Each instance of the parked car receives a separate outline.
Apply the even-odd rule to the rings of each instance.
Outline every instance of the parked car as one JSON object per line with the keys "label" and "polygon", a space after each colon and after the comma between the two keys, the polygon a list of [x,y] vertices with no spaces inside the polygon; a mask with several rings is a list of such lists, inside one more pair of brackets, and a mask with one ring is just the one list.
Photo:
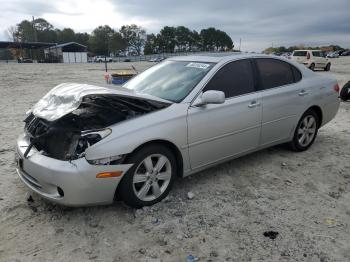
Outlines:
{"label": "parked car", "polygon": [[165,57],[160,56],[158,57],[152,58],[148,61],[151,62],[156,62],[157,63],[162,61],[166,59]]}
{"label": "parked car", "polygon": [[339,58],[339,53],[337,52],[331,52],[329,53],[328,53],[326,57],[329,58]]}
{"label": "parked car", "polygon": [[291,53],[287,52],[283,53],[282,52],[281,56],[286,58],[289,59],[290,59],[291,55]]}
{"label": "parked car", "polygon": [[345,51],[341,53],[341,56],[350,56],[350,50],[346,51]]}
{"label": "parked car", "polygon": [[121,87],[109,88],[83,84],[62,84],[49,91],[28,113],[25,123],[25,132],[18,137],[16,151],[17,171],[21,179],[30,189],[48,200],[66,205],[79,206],[111,203],[117,197],[132,207],[139,207],[160,202],[169,192],[176,177],[184,177],[237,157],[285,142],[295,151],[306,151],[315,141],[318,130],[336,116],[340,102],[338,98],[339,86],[333,77],[317,74],[294,62],[283,58],[254,54],[237,54],[225,56],[197,56],[173,57],[152,67],[136,76]]}
{"label": "parked car", "polygon": [[330,61],[326,58],[324,56],[321,50],[295,50],[292,54],[291,59],[301,64],[303,64],[307,67],[312,70],[318,69],[320,68],[326,70],[324,71],[329,71],[331,66],[331,65]]}
{"label": "parked car", "polygon": [[107,61],[108,62],[112,62],[112,58],[111,57],[103,56],[95,56],[94,58],[94,62],[98,62],[99,63]]}
{"label": "parked car", "polygon": [[27,58],[25,57],[23,58],[18,58],[18,63],[33,63],[33,60],[31,58]]}

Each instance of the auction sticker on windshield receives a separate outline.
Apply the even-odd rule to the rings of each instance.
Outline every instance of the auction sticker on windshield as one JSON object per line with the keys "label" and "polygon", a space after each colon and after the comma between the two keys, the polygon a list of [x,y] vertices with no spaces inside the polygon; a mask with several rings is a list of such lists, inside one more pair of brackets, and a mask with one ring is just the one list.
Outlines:
{"label": "auction sticker on windshield", "polygon": [[192,67],[202,69],[207,69],[210,65],[211,64],[200,63],[196,63],[192,62],[188,64],[187,63],[186,67]]}

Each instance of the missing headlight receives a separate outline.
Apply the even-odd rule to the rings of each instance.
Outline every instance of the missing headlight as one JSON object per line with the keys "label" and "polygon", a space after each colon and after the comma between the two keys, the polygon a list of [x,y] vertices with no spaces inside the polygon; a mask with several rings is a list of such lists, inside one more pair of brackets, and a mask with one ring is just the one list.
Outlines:
{"label": "missing headlight", "polygon": [[95,144],[103,139],[112,133],[112,130],[108,128],[104,129],[98,130],[91,130],[83,131],[81,132],[81,136],[78,141],[76,149],[76,155],[81,156],[84,154],[86,149],[94,144]]}

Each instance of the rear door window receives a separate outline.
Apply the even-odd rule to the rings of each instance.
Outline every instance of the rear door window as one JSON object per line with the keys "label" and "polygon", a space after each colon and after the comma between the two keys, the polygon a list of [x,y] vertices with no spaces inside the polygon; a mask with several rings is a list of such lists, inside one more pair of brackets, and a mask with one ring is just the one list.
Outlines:
{"label": "rear door window", "polygon": [[298,56],[302,57],[307,55],[307,51],[294,51],[293,54],[293,56]]}
{"label": "rear door window", "polygon": [[255,92],[255,83],[253,74],[252,65],[250,60],[246,59],[247,60],[242,60],[231,62],[221,68],[213,77],[205,87],[202,92],[209,90],[216,90],[225,92],[225,97],[228,98],[236,96],[243,95],[248,93]]}
{"label": "rear door window", "polygon": [[319,51],[312,51],[313,56],[316,57],[320,57],[321,56]]}
{"label": "rear door window", "polygon": [[261,84],[263,89],[268,89],[294,83],[294,77],[291,65],[289,63],[275,59],[265,58],[257,58],[256,62],[259,72]]}

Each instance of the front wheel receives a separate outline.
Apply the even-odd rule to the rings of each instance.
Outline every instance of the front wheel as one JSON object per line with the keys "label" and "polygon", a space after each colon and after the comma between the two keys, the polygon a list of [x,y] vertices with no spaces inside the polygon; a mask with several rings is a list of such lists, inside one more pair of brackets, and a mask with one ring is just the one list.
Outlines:
{"label": "front wheel", "polygon": [[310,70],[314,71],[315,69],[315,65],[316,64],[312,63],[309,68]]}
{"label": "front wheel", "polygon": [[317,135],[319,126],[319,118],[315,111],[313,110],[307,110],[303,115],[299,121],[293,137],[293,140],[289,144],[292,150],[297,151],[304,151],[308,149],[313,143]]}
{"label": "front wheel", "polygon": [[144,147],[131,156],[128,162],[135,164],[128,171],[123,178],[118,188],[118,191],[123,201],[129,206],[139,208],[143,206],[147,206],[152,205],[160,201],[167,196],[171,188],[175,178],[177,170],[176,160],[171,150],[162,145],[155,144]]}

